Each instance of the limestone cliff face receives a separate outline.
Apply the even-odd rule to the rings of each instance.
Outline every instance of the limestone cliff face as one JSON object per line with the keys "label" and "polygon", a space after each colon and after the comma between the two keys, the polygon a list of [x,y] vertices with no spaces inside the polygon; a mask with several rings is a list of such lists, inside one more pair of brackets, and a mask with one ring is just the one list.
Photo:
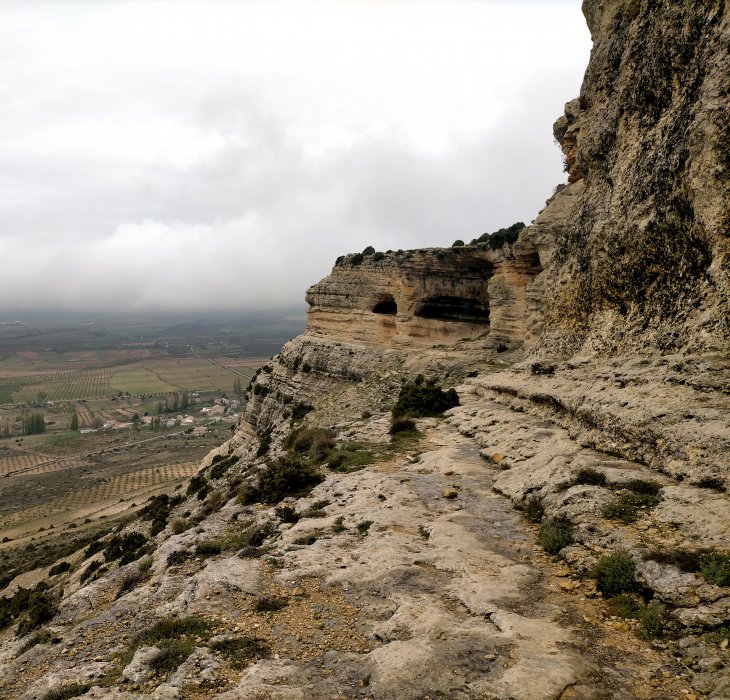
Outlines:
{"label": "limestone cliff face", "polygon": [[513,247],[508,245],[494,252],[485,245],[440,249],[429,249],[383,254],[346,256],[340,259],[330,275],[307,291],[306,300],[310,306],[307,334],[401,348],[450,342],[465,337],[488,333],[491,345],[520,346],[526,334],[525,293],[528,285],[541,269],[535,248],[526,241]]}
{"label": "limestone cliff face", "polygon": [[583,6],[594,44],[579,99],[569,103],[554,129],[568,160],[570,185],[558,194],[525,235],[537,246],[544,271],[530,294],[536,306],[543,309],[532,318],[542,329],[541,348],[549,353],[570,354],[579,350],[600,351],[610,346],[644,348],[698,352],[727,350],[730,327],[728,260],[730,220],[730,122],[726,105],[730,80],[730,24],[725,0],[676,2],[672,0],[585,0]]}

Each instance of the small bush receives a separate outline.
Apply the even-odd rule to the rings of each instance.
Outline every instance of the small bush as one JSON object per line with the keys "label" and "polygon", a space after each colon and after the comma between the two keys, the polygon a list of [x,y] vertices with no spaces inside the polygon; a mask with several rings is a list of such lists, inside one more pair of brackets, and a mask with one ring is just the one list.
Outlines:
{"label": "small bush", "polygon": [[638,509],[632,504],[620,501],[605,505],[602,511],[603,518],[621,520],[627,524],[636,520],[638,512]]}
{"label": "small bush", "polygon": [[613,613],[624,618],[639,620],[640,626],[639,635],[646,639],[651,639],[659,636],[663,633],[666,615],[666,610],[662,604],[657,601],[653,601],[646,605],[634,595],[621,593],[611,600],[609,606]]}
{"label": "small bush", "polygon": [[434,381],[425,382],[420,374],[413,383],[405,385],[401,390],[397,401],[392,410],[393,418],[404,417],[415,417],[438,416],[448,409],[459,405],[458,395],[453,388],[446,391],[435,385]]}
{"label": "small bush", "polygon": [[650,480],[635,479],[626,482],[620,486],[636,494],[639,494],[653,496],[658,496],[661,488],[661,485],[657,482]]}
{"label": "small bush", "polygon": [[456,239],[452,244],[452,248],[457,247],[463,247],[464,245],[464,241],[460,239]]}
{"label": "small bush", "polygon": [[716,477],[704,477],[695,483],[694,485],[700,488],[708,489],[713,490],[724,493],[726,490],[726,484],[724,480]]}
{"label": "small bush", "polygon": [[174,566],[179,565],[192,558],[192,554],[185,550],[175,550],[168,555],[167,560],[167,566],[170,567]]}
{"label": "small bush", "polygon": [[206,488],[208,484],[206,477],[202,474],[197,474],[191,478],[186,491],[187,496],[191,496],[198,493],[202,490]]}
{"label": "small bush", "polygon": [[389,433],[392,435],[396,435],[404,433],[416,433],[416,425],[413,419],[400,417],[401,418],[393,418]]}
{"label": "small bush", "polygon": [[303,494],[323,481],[323,477],[315,470],[313,466],[296,458],[286,456],[266,466],[259,474],[257,486],[246,485],[238,498],[245,504],[259,502],[271,504],[277,503],[287,496]]}
{"label": "small bush", "polygon": [[538,537],[538,541],[545,551],[551,554],[556,554],[565,547],[573,543],[572,528],[571,522],[562,515],[550,521],[541,524]]}
{"label": "small bush", "polygon": [[254,610],[257,612],[273,612],[278,611],[285,607],[288,604],[286,600],[275,596],[263,596],[258,598],[254,604]]}
{"label": "small bush", "polygon": [[606,477],[604,473],[589,467],[583,468],[578,471],[573,481],[574,485],[589,485],[606,486]]}
{"label": "small bush", "polygon": [[149,667],[154,671],[161,674],[167,674],[177,669],[190,655],[193,651],[195,646],[192,641],[185,639],[167,639],[160,641],[157,645],[160,650],[160,654],[154,657],[149,663]]}
{"label": "small bush", "polygon": [[595,575],[598,589],[606,596],[615,596],[633,589],[635,584],[635,565],[631,555],[626,552],[618,552],[601,558],[596,566]]}
{"label": "small bush", "polygon": [[284,505],[276,508],[275,511],[276,514],[282,522],[289,523],[293,524],[299,521],[300,517],[296,512],[295,509],[288,505]]}
{"label": "small bush", "polygon": [[191,525],[186,519],[182,518],[174,518],[170,524],[171,531],[175,534],[180,534],[184,532],[189,529]]}
{"label": "small bush", "polygon": [[80,583],[85,583],[95,573],[101,568],[102,564],[101,560],[96,560],[91,562],[81,574],[80,577]]}
{"label": "small bush", "polygon": [[70,570],[72,565],[66,561],[62,561],[55,565],[49,570],[48,575],[51,577]]}
{"label": "small bush", "polygon": [[328,429],[303,427],[291,431],[285,443],[286,448],[295,453],[308,456],[311,459],[320,462],[326,459],[330,451],[334,448],[336,443],[334,431]]}
{"label": "small bush", "polygon": [[218,640],[210,644],[210,649],[215,652],[219,653],[229,660],[234,668],[239,669],[243,668],[248,660],[256,658],[260,658],[268,654],[269,650],[267,646],[263,640],[257,638],[247,637]]}
{"label": "small bush", "polygon": [[108,541],[103,551],[105,557],[108,562],[119,560],[121,565],[127,564],[139,558],[147,552],[146,544],[148,539],[139,532],[134,531],[128,533],[123,536],[115,535]]}
{"label": "small bush", "polygon": [[197,545],[195,550],[196,556],[206,558],[220,554],[222,551],[222,547],[220,543],[216,541],[205,541],[207,542],[202,542]]}
{"label": "small bush", "polygon": [[239,457],[232,455],[228,457],[224,457],[221,455],[216,455],[213,459],[210,471],[210,479],[213,480],[221,478],[229,469],[239,461]]}
{"label": "small bush", "polygon": [[333,533],[338,534],[347,530],[343,523],[343,517],[337,517],[333,524],[332,529]]}
{"label": "small bush", "polygon": [[165,494],[154,496],[149,499],[147,505],[138,512],[141,519],[152,521],[151,533],[153,537],[163,530],[167,525],[170,513],[173,508],[183,501],[183,496],[177,496],[171,497]]}
{"label": "small bush", "polygon": [[30,594],[24,617],[20,622],[16,630],[16,636],[21,637],[50,620],[54,617],[57,611],[57,605],[55,600],[48,594],[42,591],[36,590]]}
{"label": "small bush", "polygon": [[41,697],[41,700],[67,700],[81,696],[87,693],[92,687],[90,684],[84,684],[72,683],[70,684],[63,685],[48,692]]}
{"label": "small bush", "polygon": [[730,586],[730,554],[722,554],[715,552],[710,552],[700,555],[699,560],[699,571],[707,582],[719,586]]}
{"label": "small bush", "polygon": [[300,537],[294,540],[292,544],[299,545],[308,546],[314,544],[318,538],[318,534],[309,534]]}
{"label": "small bush", "polygon": [[544,515],[544,508],[541,499],[536,495],[532,495],[524,502],[523,511],[524,517],[531,522],[537,523],[541,522]]}
{"label": "small bush", "polygon": [[360,535],[368,535],[369,529],[373,523],[373,521],[366,520],[368,521],[363,521],[357,524],[356,527],[357,530]]}

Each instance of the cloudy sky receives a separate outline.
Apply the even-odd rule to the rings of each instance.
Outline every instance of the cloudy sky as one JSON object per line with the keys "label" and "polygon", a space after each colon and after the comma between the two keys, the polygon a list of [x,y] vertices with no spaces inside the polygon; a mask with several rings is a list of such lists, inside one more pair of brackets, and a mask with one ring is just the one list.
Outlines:
{"label": "cloudy sky", "polygon": [[519,221],[533,219],[556,184],[564,180],[560,154],[550,128],[565,102],[577,95],[591,44],[577,0],[260,0],[47,0],[2,1],[0,14],[0,310],[53,309],[136,311],[274,308],[302,304],[304,289],[328,273],[336,256],[372,245],[381,250],[450,244]]}

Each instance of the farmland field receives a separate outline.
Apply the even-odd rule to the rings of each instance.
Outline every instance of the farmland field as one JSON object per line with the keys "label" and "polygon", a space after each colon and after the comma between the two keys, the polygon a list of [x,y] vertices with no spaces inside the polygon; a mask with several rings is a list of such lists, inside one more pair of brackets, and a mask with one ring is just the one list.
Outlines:
{"label": "farmland field", "polygon": [[[0,319],[0,558],[4,561],[25,561],[32,569],[37,554],[106,531],[138,510],[153,494],[168,493],[198,470],[201,459],[230,436],[230,428],[238,419],[246,401],[240,391],[261,365],[304,326],[303,316],[274,319],[257,318],[241,319],[220,315],[203,321],[171,319],[93,319],[71,318]],[[41,433],[31,435],[25,416],[42,414]],[[217,404],[217,415],[209,415],[200,409]]]}

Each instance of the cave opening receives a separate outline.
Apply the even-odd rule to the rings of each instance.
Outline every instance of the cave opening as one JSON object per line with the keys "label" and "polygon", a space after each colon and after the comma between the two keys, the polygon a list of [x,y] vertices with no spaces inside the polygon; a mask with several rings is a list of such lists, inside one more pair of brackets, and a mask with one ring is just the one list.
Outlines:
{"label": "cave opening", "polygon": [[422,318],[485,324],[489,324],[489,304],[477,299],[472,299],[455,296],[432,296],[422,300],[415,311],[415,315]]}
{"label": "cave opening", "polygon": [[385,297],[376,303],[372,310],[375,314],[393,315],[397,315],[397,304],[392,296]]}

